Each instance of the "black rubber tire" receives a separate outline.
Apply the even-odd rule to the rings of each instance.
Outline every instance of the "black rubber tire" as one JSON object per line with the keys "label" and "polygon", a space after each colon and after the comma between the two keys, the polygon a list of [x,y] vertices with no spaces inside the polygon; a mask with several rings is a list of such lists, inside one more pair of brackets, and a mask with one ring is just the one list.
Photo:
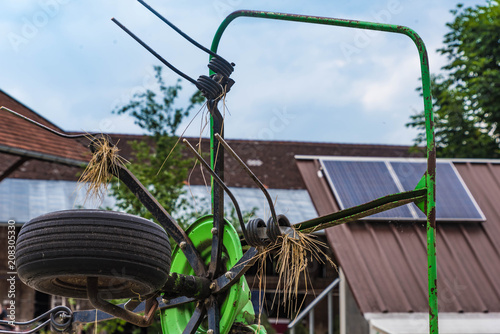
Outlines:
{"label": "black rubber tire", "polygon": [[87,298],[86,285],[86,277],[99,277],[99,295],[104,299],[130,298],[147,295],[159,290],[166,282],[171,262],[171,250],[168,235],[160,226],[143,218],[118,212],[99,210],[69,210],[50,213],[33,219],[22,227],[17,239],[16,260],[18,275],[23,282],[36,290],[50,294],[75,298]]}

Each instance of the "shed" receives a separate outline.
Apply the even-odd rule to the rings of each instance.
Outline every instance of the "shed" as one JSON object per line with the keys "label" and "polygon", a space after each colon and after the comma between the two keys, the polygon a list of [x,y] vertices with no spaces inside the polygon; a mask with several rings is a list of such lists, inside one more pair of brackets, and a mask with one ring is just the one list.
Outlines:
{"label": "shed", "polygon": [[[340,333],[428,333],[427,273],[426,250],[426,232],[425,221],[397,221],[386,219],[376,221],[362,220],[327,229],[326,233],[329,244],[341,268],[340,307]],[[441,333],[499,333],[500,323],[500,217],[500,210],[497,204],[500,193],[500,160],[452,160],[454,166],[487,219],[483,222],[447,221],[437,221],[437,242],[439,324]],[[339,202],[324,174],[318,157],[302,157],[296,162],[319,216],[340,210]]]}

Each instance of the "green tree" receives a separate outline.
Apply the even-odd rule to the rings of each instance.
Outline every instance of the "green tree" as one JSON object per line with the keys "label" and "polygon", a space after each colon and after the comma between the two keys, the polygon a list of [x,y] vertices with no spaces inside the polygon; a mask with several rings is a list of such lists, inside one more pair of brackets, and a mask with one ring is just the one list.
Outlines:
{"label": "green tree", "polygon": [[[438,148],[437,153],[439,157],[472,158],[496,158],[500,157],[500,44],[500,7],[497,1],[487,1],[486,5],[465,8],[460,4],[451,12],[455,17],[452,23],[446,23],[450,30],[444,37],[444,47],[437,50],[441,55],[447,56],[448,64],[442,67],[443,74],[431,77],[431,86],[435,116],[436,143]],[[423,143],[425,139],[425,120],[423,111],[411,117],[411,121],[406,126],[416,128],[421,131],[414,141],[416,145]]]}
{"label": "green tree", "polygon": [[[130,142],[132,149],[131,163],[127,167],[151,193],[166,210],[171,213],[179,208],[179,197],[183,192],[183,184],[187,177],[188,172],[194,160],[183,158],[180,145],[176,145],[178,141],[176,133],[182,121],[196,105],[201,104],[204,100],[200,93],[196,93],[191,97],[189,105],[185,108],[177,107],[175,102],[181,89],[180,80],[173,86],[166,86],[162,76],[162,68],[155,65],[155,77],[158,88],[158,92],[149,89],[144,92],[136,93],[128,104],[113,111],[118,114],[128,114],[134,118],[135,122],[147,135],[143,140]],[[117,199],[117,206],[124,211],[150,219],[152,216],[128,188],[116,181],[111,184],[112,195]]]}

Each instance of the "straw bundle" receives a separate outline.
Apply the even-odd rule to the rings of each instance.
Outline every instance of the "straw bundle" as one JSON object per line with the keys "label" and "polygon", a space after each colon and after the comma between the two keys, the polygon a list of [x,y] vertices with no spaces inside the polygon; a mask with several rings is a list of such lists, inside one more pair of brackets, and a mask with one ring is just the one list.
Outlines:
{"label": "straw bundle", "polygon": [[119,150],[117,146],[113,145],[106,136],[101,136],[95,137],[90,135],[86,137],[92,141],[90,145],[93,155],[87,166],[81,176],[78,182],[81,184],[87,184],[87,191],[85,201],[89,198],[95,198],[102,202],[107,191],[108,186],[114,174],[117,174],[117,165],[128,163],[128,161],[123,158],[118,154]]}
{"label": "straw bundle", "polygon": [[[318,240],[312,235],[294,231],[295,235],[293,237],[286,234],[282,235],[273,243],[265,247],[259,248],[259,265],[257,274],[259,282],[259,291],[265,290],[265,262],[268,255],[275,260],[278,277],[278,282],[272,306],[282,303],[287,311],[287,316],[291,318],[293,315],[297,315],[305,300],[308,287],[312,287],[312,283],[309,277],[308,264],[315,260],[324,265],[325,259],[332,267],[337,268],[335,264],[325,253],[322,249],[327,247],[326,244]],[[299,301],[298,295],[300,279],[304,280],[306,290],[303,298]],[[283,292],[283,298],[278,294],[278,290]]]}

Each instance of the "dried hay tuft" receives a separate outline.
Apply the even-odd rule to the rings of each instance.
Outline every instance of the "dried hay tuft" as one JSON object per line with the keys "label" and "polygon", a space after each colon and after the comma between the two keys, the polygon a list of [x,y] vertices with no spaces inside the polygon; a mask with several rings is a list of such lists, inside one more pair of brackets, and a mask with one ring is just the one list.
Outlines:
{"label": "dried hay tuft", "polygon": [[120,156],[118,147],[110,143],[106,136],[99,136],[97,137],[89,135],[87,137],[91,142],[93,155],[87,166],[81,176],[78,182],[82,185],[87,184],[87,191],[85,201],[86,201],[90,198],[98,199],[102,203],[110,182],[114,174],[117,174],[117,165],[128,163],[128,161]]}
{"label": "dried hay tuft", "polygon": [[[322,264],[326,262],[336,269],[338,268],[333,261],[322,250],[328,246],[323,242],[318,240],[312,235],[303,233],[299,231],[294,231],[295,235],[293,237],[287,234],[283,234],[273,243],[265,247],[259,249],[258,269],[257,273],[260,293],[265,292],[266,279],[265,272],[266,272],[265,263],[268,256],[277,264],[275,269],[278,274],[278,283],[271,308],[280,303],[284,306],[288,317],[291,318],[297,315],[304,302],[308,292],[308,286],[312,287],[312,283],[309,276],[308,264],[315,260]],[[299,301],[298,295],[300,280],[304,281],[305,290],[304,297]],[[261,308],[258,313],[263,313]],[[278,292],[280,291],[282,292],[282,297]]]}

